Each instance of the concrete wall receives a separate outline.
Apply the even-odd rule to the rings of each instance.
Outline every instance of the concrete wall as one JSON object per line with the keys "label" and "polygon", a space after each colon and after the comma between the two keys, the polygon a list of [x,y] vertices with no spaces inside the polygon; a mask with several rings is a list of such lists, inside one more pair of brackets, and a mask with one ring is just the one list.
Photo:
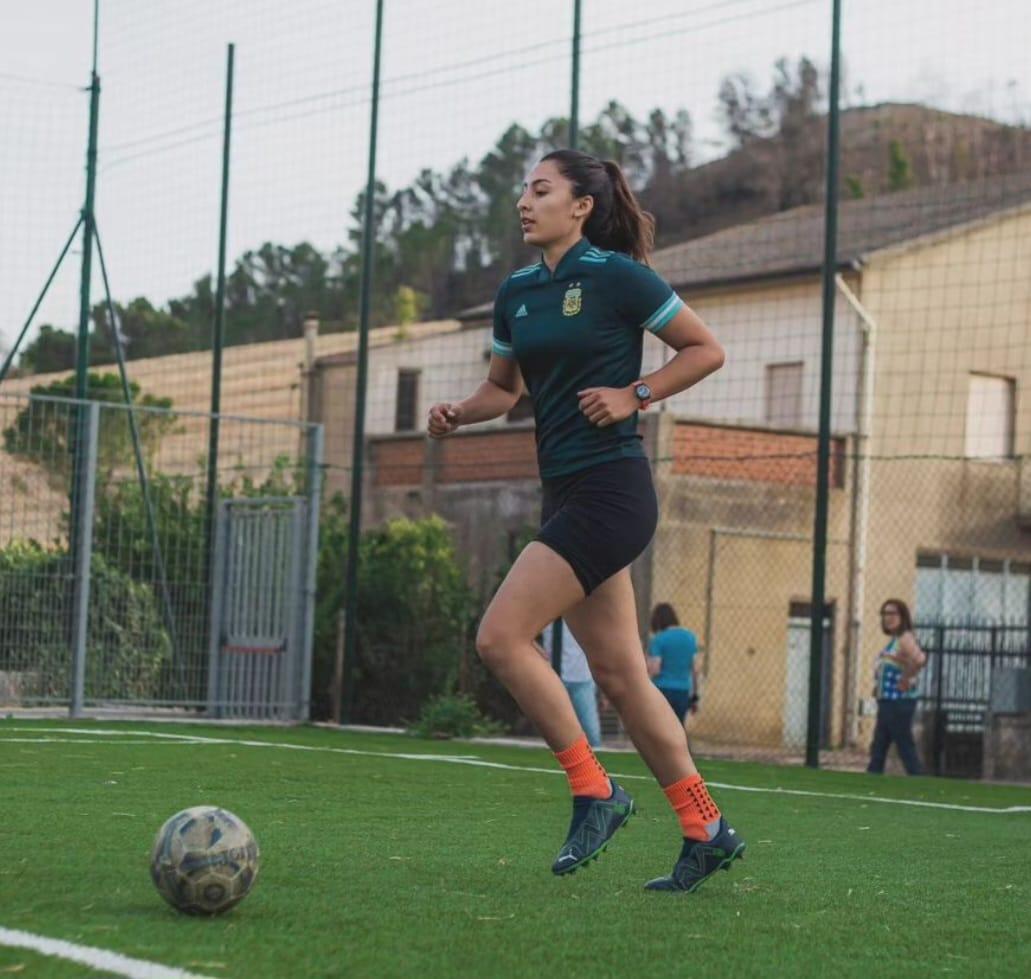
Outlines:
{"label": "concrete wall", "polygon": [[938,454],[960,457],[964,454],[969,373],[978,372],[1011,377],[1016,381],[1016,455],[1031,454],[1031,411],[1027,403],[1031,370],[1031,213],[988,222],[947,238],[930,238],[923,246],[875,254],[862,274],[859,297],[877,322],[873,452],[877,454]]}
{"label": "concrete wall", "polygon": [[[785,478],[798,463],[778,453],[797,436],[770,435],[761,480],[754,460],[736,474],[702,475],[687,472],[678,464],[676,447],[688,423],[666,424],[659,442],[670,461],[657,466],[656,481],[661,503],[661,520],[651,552],[651,604],[668,600],[677,610],[682,623],[695,631],[706,646],[703,662],[703,705],[691,728],[700,739],[743,745],[797,748],[785,732],[789,610],[793,602],[808,602],[811,582],[811,539],[815,500],[814,479]],[[827,600],[834,608],[833,657],[829,684],[832,697],[830,725],[831,744],[841,743],[847,654],[849,499],[847,473],[841,471],[832,490],[829,530]],[[741,435],[733,429],[716,429],[730,443]],[[790,711],[805,711],[805,702],[792,703]]]}
{"label": "concrete wall", "polygon": [[[727,354],[725,367],[696,388],[670,398],[660,407],[671,414],[745,424],[765,422],[767,366],[798,361],[803,362],[802,427],[817,428],[821,339],[821,287],[818,277],[797,283],[742,287],[682,296],[716,334]],[[839,294],[836,301],[832,425],[836,432],[854,431],[858,363],[859,335],[857,315]],[[655,337],[647,337],[644,373],[655,370],[672,355],[668,347]]]}

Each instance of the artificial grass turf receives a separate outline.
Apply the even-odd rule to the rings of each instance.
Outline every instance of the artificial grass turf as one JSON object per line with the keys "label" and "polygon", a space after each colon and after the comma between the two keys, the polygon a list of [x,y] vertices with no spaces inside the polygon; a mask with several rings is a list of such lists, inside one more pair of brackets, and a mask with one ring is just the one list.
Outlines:
{"label": "artificial grass turf", "polygon": [[[675,819],[636,755],[601,755],[611,771],[639,777],[625,780],[641,811],[597,863],[567,879],[554,879],[548,868],[564,836],[569,813],[567,788],[548,752],[329,731],[8,721],[0,723],[0,926],[91,945],[217,977],[370,976],[590,976],[658,974],[897,976],[948,972],[1022,976],[1031,973],[1031,813],[996,814],[902,806],[860,799],[714,789],[714,795],[749,846],[746,859],[690,896],[644,893],[644,880],[668,871],[679,849]],[[191,919],[168,909],[151,886],[145,867],[154,832],[173,811],[208,802],[228,807],[250,824],[262,847],[262,874],[247,901],[221,919]],[[876,796],[993,807],[1031,804],[1028,790],[933,779],[895,779],[715,761],[702,767],[710,782],[866,797]],[[83,967],[0,947],[0,966],[25,964],[19,976],[90,975]],[[460,756],[541,772],[369,755],[242,745],[245,740],[360,752]],[[158,733],[226,739],[228,744],[156,740]],[[12,739],[58,738],[46,744]]]}

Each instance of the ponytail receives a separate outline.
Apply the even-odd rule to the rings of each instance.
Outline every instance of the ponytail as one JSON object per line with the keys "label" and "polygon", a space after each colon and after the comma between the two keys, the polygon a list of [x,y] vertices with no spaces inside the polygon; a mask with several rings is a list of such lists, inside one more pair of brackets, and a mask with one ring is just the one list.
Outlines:
{"label": "ponytail", "polygon": [[[607,159],[602,164],[612,186],[613,193],[611,210],[607,228],[601,230],[610,240],[609,245],[598,241],[599,247],[627,253],[636,260],[647,263],[648,257],[654,246],[655,222],[653,216],[642,209],[631,189],[622,170],[617,163]],[[585,228],[585,234],[593,241],[593,237]]]}
{"label": "ponytail", "polygon": [[619,165],[611,160],[602,161],[588,154],[566,148],[548,154],[542,159],[554,161],[563,175],[573,184],[573,192],[576,197],[592,196],[594,206],[584,225],[584,234],[594,244],[603,249],[622,252],[641,262],[646,262],[654,244],[655,223],[652,215],[642,210]]}

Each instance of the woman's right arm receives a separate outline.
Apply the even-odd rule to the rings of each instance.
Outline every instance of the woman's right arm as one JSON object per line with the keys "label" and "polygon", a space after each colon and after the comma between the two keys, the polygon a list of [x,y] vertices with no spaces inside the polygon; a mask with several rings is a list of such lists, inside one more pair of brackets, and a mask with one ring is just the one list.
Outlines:
{"label": "woman's right arm", "polygon": [[902,661],[903,675],[899,685],[903,691],[908,690],[917,676],[926,664],[927,658],[912,632],[907,632],[901,636],[899,641],[897,658]]}
{"label": "woman's right arm", "polygon": [[474,424],[500,417],[512,409],[518,400],[522,389],[522,379],[516,360],[493,353],[491,357],[487,379],[467,398],[457,403],[439,403],[430,408],[427,429],[430,437],[437,439],[450,435],[461,426]]}

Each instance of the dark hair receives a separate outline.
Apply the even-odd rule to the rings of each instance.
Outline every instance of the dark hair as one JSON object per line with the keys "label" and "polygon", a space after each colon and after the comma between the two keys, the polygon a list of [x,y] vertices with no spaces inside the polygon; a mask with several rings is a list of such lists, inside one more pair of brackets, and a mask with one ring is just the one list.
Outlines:
{"label": "dark hair", "polygon": [[895,606],[899,613],[900,625],[895,634],[900,635],[913,629],[911,614],[908,605],[900,599],[889,598],[882,603],[880,610],[881,615],[888,606]]}
{"label": "dark hair", "polygon": [[646,262],[654,243],[655,222],[652,215],[642,210],[618,164],[610,160],[602,161],[591,155],[573,149],[560,149],[547,154],[541,161],[555,161],[561,174],[572,183],[574,197],[592,196],[594,203],[593,208],[584,225],[583,234],[594,244],[603,249],[625,253],[639,261]]}
{"label": "dark hair", "polygon": [[652,633],[656,633],[670,627],[679,625],[679,620],[672,606],[668,603],[659,603],[654,608],[651,616],[651,620],[650,624]]}

